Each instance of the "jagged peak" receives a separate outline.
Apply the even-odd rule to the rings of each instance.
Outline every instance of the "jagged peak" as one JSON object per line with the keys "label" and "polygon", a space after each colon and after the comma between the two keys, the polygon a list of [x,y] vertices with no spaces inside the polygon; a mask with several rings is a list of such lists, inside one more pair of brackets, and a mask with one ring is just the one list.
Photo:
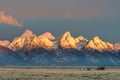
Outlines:
{"label": "jagged peak", "polygon": [[26,50],[30,50],[34,48],[39,48],[39,47],[47,49],[52,49],[52,48],[54,44],[53,42],[46,37],[38,38],[40,37],[33,37],[35,38],[30,39],[32,38],[25,38],[27,39],[23,38],[23,39],[20,38],[12,42],[9,46],[9,48],[15,51],[18,50],[22,50],[24,47],[24,51],[26,48]]}
{"label": "jagged peak", "polygon": [[76,48],[76,44],[74,39],[71,35],[69,31],[68,31],[64,33],[60,40],[60,46],[64,48]]}
{"label": "jagged peak", "polygon": [[24,39],[19,38],[15,40],[7,47],[9,48],[13,50],[13,51],[20,50],[22,49],[26,42],[27,44],[28,41]]}
{"label": "jagged peak", "polygon": [[75,38],[75,42],[77,47],[76,48],[76,49],[81,50],[88,42],[88,40],[82,36],[78,36],[80,37]]}
{"label": "jagged peak", "polygon": [[26,30],[21,36],[15,38],[14,40],[16,40],[20,38],[22,39],[25,38],[32,38],[36,36],[37,35],[33,34],[34,33],[30,30]]}
{"label": "jagged peak", "polygon": [[77,37],[80,39],[78,40],[82,40],[86,39],[82,36]]}
{"label": "jagged peak", "polygon": [[75,38],[75,42],[78,43],[82,41],[84,41],[88,42],[88,40],[82,36],[78,36],[80,37]]}
{"label": "jagged peak", "polygon": [[71,35],[70,31],[67,31],[63,34],[66,35],[71,36]]}
{"label": "jagged peak", "polygon": [[105,42],[102,40],[97,36],[95,36],[92,40],[91,39],[85,47],[86,48],[91,49],[95,49],[100,51],[109,50],[115,50],[115,49],[114,45],[108,42]]}
{"label": "jagged peak", "polygon": [[0,45],[3,46],[7,47],[10,43],[8,40],[0,40]]}
{"label": "jagged peak", "polygon": [[56,37],[51,34],[53,33],[47,32],[46,32],[39,36],[40,38],[45,37],[51,40],[54,40],[55,38]]}
{"label": "jagged peak", "polygon": [[66,32],[62,35],[63,40],[64,39],[67,39],[68,37],[72,37],[70,32],[68,31]]}
{"label": "jagged peak", "polygon": [[97,43],[102,42],[103,42],[102,39],[101,40],[99,36],[95,36],[93,39],[94,42],[99,42]]}
{"label": "jagged peak", "polygon": [[99,36],[96,36],[92,39],[100,39],[101,40]]}
{"label": "jagged peak", "polygon": [[114,46],[115,44],[115,49],[118,50],[120,50],[120,43],[115,43]]}
{"label": "jagged peak", "polygon": [[56,49],[57,47],[58,49],[59,44],[62,48],[68,48],[79,49],[79,50],[84,47],[88,49],[95,49],[100,51],[107,50],[115,50],[120,49],[120,47],[117,47],[117,45],[114,45],[108,42],[104,42],[102,39],[101,40],[99,36],[95,36],[92,40],[88,40],[82,36],[80,36],[76,38],[72,37],[71,33],[68,31],[63,34],[59,40],[60,41],[55,40],[55,36],[51,35],[53,34],[49,32],[46,32],[39,36],[36,36],[36,35],[31,32],[33,31],[27,30],[21,35],[21,36],[16,38],[8,47],[11,49],[13,48],[14,51],[16,49],[14,48],[19,49],[20,47],[20,49],[26,46],[27,45],[28,47],[33,46],[30,48],[34,48],[34,46],[37,47],[41,47],[47,49],[54,49],[54,45]]}

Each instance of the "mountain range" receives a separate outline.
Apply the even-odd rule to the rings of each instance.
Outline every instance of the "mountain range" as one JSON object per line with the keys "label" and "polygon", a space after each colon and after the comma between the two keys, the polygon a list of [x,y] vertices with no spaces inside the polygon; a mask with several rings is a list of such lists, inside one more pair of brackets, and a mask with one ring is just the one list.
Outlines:
{"label": "mountain range", "polygon": [[0,65],[7,65],[5,66],[12,65],[35,65],[35,66],[39,65],[43,65],[68,66],[120,66],[120,43],[117,43],[113,44],[102,40],[97,36],[96,36],[91,40],[89,40],[85,38],[82,36],[80,36],[76,38],[72,37],[71,33],[68,31],[66,32],[61,36],[57,38],[50,33],[51,32],[46,32],[41,35],[38,36],[31,31],[30,30],[26,30],[21,36],[17,37],[16,36],[12,42],[7,41],[9,40],[2,41],[1,39],[0,44]]}

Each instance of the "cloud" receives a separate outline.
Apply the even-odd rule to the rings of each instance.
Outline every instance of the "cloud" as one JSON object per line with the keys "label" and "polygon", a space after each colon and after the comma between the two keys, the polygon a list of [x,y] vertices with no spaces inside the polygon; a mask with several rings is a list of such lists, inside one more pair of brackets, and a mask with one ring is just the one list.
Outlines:
{"label": "cloud", "polygon": [[12,25],[20,27],[22,26],[16,19],[11,16],[9,16],[5,15],[3,11],[0,11],[0,23],[9,24],[7,25]]}

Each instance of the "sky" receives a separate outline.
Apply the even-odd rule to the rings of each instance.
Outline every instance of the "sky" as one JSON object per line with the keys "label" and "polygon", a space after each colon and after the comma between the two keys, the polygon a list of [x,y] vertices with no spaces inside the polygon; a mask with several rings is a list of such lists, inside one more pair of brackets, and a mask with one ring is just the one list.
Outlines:
{"label": "sky", "polygon": [[25,30],[30,29],[34,33],[38,35],[43,33],[46,32],[50,32],[54,34],[56,36],[58,36],[62,34],[66,31],[70,31],[72,35],[76,37],[80,35],[82,35],[87,38],[90,39],[91,39],[95,36],[99,36],[105,41],[109,41],[113,43],[118,42],[120,42],[120,35],[119,37],[120,31],[120,6],[120,0],[0,0],[0,11],[4,13],[6,20],[2,17],[0,20],[0,38],[1,40],[5,40],[7,39],[11,41],[16,37],[22,34]]}

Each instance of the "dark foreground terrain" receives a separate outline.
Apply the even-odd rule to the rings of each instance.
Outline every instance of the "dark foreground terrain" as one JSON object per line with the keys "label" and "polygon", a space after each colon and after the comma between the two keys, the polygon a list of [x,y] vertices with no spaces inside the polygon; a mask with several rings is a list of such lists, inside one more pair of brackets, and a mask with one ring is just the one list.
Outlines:
{"label": "dark foreground terrain", "polygon": [[0,68],[0,80],[120,80],[120,69],[114,69],[98,70],[94,70],[78,69],[36,69],[34,68],[30,69],[26,68],[28,69],[22,68]]}

